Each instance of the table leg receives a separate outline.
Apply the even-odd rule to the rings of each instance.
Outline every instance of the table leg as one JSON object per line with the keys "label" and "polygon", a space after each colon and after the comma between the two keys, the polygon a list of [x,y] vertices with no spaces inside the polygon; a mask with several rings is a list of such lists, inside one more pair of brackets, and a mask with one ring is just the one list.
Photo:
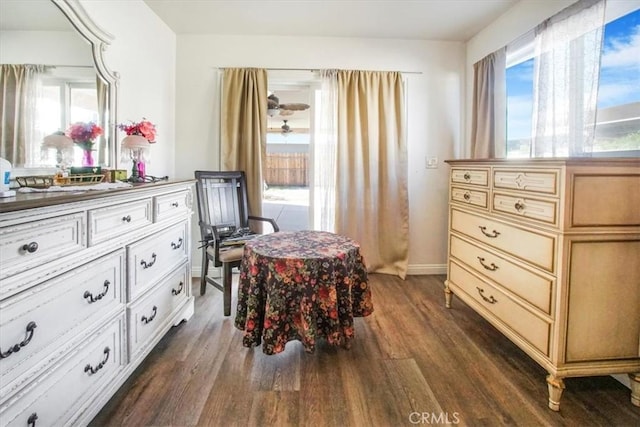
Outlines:
{"label": "table leg", "polygon": [[629,374],[631,390],[631,403],[636,406],[640,407],[640,371],[635,373],[631,373]]}
{"label": "table leg", "polygon": [[555,411],[559,411],[560,401],[565,385],[563,379],[550,374],[546,377],[547,385],[548,383],[549,399],[548,404],[549,408]]}

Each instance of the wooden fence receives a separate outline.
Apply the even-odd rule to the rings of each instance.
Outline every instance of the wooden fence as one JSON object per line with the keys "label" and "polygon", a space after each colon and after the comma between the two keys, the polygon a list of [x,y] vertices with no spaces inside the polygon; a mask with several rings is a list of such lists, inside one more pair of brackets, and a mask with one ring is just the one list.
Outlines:
{"label": "wooden fence", "polygon": [[265,180],[268,186],[308,186],[308,153],[267,153],[266,166],[266,173]]}

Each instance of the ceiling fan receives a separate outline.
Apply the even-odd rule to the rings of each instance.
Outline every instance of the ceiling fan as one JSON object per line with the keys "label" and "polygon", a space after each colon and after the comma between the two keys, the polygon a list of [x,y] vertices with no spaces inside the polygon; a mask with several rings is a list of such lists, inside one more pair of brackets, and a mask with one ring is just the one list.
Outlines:
{"label": "ceiling fan", "polygon": [[268,107],[267,114],[272,117],[279,113],[279,115],[283,116],[287,116],[292,115],[296,111],[303,111],[311,107],[307,104],[301,103],[290,103],[280,104],[279,98],[272,94],[268,96]]}

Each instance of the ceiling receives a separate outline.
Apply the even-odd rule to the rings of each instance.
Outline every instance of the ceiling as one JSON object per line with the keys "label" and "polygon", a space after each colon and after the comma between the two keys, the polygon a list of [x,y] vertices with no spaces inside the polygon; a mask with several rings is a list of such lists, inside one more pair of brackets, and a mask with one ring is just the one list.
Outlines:
{"label": "ceiling", "polygon": [[518,0],[219,0],[145,0],[146,4],[177,34],[208,34],[342,37],[465,41],[469,39],[515,4]]}

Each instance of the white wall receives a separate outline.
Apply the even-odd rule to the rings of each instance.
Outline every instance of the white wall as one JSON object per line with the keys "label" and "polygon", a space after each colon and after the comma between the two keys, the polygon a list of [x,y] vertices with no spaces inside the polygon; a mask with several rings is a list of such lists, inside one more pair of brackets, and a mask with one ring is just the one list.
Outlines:
{"label": "white wall", "polygon": [[[119,123],[130,121],[138,121],[145,117],[155,123],[158,131],[157,142],[151,149],[151,162],[147,167],[147,174],[176,178],[175,167],[175,153],[176,145],[175,134],[176,36],[156,14],[141,0],[81,0],[82,5],[89,15],[101,28],[114,36],[114,40],[105,53],[105,61],[108,67],[120,74],[117,118]],[[118,156],[119,167],[130,169],[130,162],[121,162]],[[120,132],[118,136],[118,145],[124,134]]]}
{"label": "white wall", "polygon": [[[301,37],[179,35],[177,46],[177,134],[176,173],[179,178],[191,178],[195,169],[214,170],[218,168],[219,143],[219,108],[218,67],[311,68],[326,68],[413,71],[422,74],[405,74],[408,81],[408,165],[410,220],[410,273],[443,273],[447,257],[447,193],[448,167],[442,160],[452,157],[453,146],[461,143],[463,92],[464,46],[460,43],[404,40]],[[438,157],[441,163],[438,169],[425,170],[425,156]],[[194,251],[194,264],[197,265],[200,255]]]}

